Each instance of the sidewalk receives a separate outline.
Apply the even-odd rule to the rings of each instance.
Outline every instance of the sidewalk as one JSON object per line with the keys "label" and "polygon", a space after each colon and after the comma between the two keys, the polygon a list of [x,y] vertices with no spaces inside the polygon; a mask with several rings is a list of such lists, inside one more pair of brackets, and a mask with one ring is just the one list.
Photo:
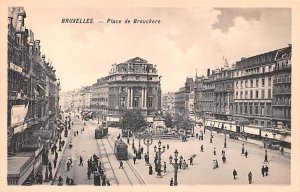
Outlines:
{"label": "sidewalk", "polygon": [[[251,139],[252,138],[247,138],[247,140],[245,140],[245,143],[249,143],[250,144],[256,145],[261,148],[265,147],[264,146],[263,141],[259,140]],[[291,156],[291,149],[285,148],[284,149],[284,155],[289,156]],[[221,136],[221,135],[224,136],[224,134],[222,133],[218,133],[214,131],[213,132],[214,136],[218,135]],[[275,150],[269,149],[267,150],[271,150],[275,152],[281,153],[280,150]],[[229,139],[229,135],[227,134],[226,133],[226,138]],[[244,140],[236,140],[238,142],[242,142]],[[229,140],[234,141],[236,141],[232,139],[231,139]]]}
{"label": "sidewalk", "polygon": [[[68,146],[69,142],[70,139],[73,133],[73,129],[71,129],[70,131],[69,129],[68,137],[62,137],[62,140],[65,140],[65,144],[64,145],[61,149],[63,150],[59,151],[59,147],[57,149],[58,155],[57,163],[55,169],[54,166],[53,161],[55,157],[55,153],[53,154],[52,155],[50,150],[49,152],[48,159],[52,166],[52,171],[53,179],[48,182],[45,182],[43,181],[42,185],[52,185],[54,181],[58,170],[61,164],[61,159],[64,153],[66,146]],[[46,166],[47,165],[42,165],[43,180],[44,178],[45,180]],[[59,139],[56,144],[56,146],[60,146],[59,145]],[[49,174],[49,171],[48,172]]]}

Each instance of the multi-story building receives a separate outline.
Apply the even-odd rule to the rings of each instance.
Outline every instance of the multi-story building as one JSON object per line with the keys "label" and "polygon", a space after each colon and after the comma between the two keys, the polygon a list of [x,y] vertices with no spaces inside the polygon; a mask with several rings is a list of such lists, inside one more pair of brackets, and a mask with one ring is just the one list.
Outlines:
{"label": "multi-story building", "polygon": [[203,105],[202,106],[201,110],[203,110],[199,113],[203,114],[203,117],[206,118],[214,118],[214,112],[213,114],[216,105],[215,100],[214,94],[215,84],[214,85],[215,79],[215,75],[213,70],[211,75],[210,72],[210,70],[208,68],[207,77],[202,78],[201,84],[202,90],[201,88],[199,95],[200,93],[202,97],[202,101],[198,102]]}
{"label": "multi-story building", "polygon": [[180,88],[178,92],[175,92],[175,113],[181,115],[183,115],[187,117],[192,113],[194,113],[194,103],[195,93],[194,95],[195,84],[193,78],[187,78],[185,84],[185,86]]}
{"label": "multi-story building", "polygon": [[175,93],[173,92],[169,92],[162,95],[162,110],[163,112],[167,112],[171,114],[175,114]]}
{"label": "multi-story building", "polygon": [[275,66],[275,60],[278,50],[269,52],[247,58],[243,58],[236,63],[234,74],[234,85],[235,89],[234,100],[234,116],[237,121],[249,121],[249,123],[263,127],[272,127],[272,104],[273,70]]}
{"label": "multi-story building", "polygon": [[144,117],[150,116],[154,116],[156,111],[161,109],[161,96],[160,77],[159,77],[156,65],[149,63],[145,60],[139,57],[136,57],[123,63],[113,65],[111,70],[108,76],[108,88],[109,86],[108,95],[108,112],[107,116],[109,121],[118,121],[118,118],[127,110],[139,110]]}
{"label": "multi-story building", "polygon": [[214,102],[215,104],[213,112],[215,118],[218,119],[227,120],[232,119],[233,101],[233,94],[234,90],[233,83],[233,69],[228,67],[228,65],[224,66],[226,67],[216,70],[214,76],[215,76],[215,80],[214,85],[215,83],[214,96]]}
{"label": "multi-story building", "polygon": [[57,117],[59,112],[59,94],[60,86],[55,75],[55,71],[49,62],[45,62],[45,56],[41,56],[40,44],[40,40],[35,40],[33,32],[25,27],[25,22],[26,14],[24,8],[20,7],[9,7],[8,28],[8,94],[7,117],[7,123],[8,139],[7,143],[8,159],[8,172],[7,179],[9,185],[21,185],[30,176],[35,176],[42,166],[42,162],[46,162],[48,158],[47,153],[49,146],[49,142],[56,139],[56,133],[57,129],[55,123]]}
{"label": "multi-story building", "polygon": [[98,78],[97,83],[96,83],[91,86],[91,109],[94,113],[95,117],[101,120],[101,121],[105,121],[107,116],[108,106],[109,91],[108,82],[108,77],[104,77],[99,79]]}
{"label": "multi-story building", "polygon": [[275,62],[273,82],[273,99],[272,106],[273,110],[272,121],[276,128],[280,129],[284,129],[290,131],[291,129],[291,63],[291,56],[292,52],[291,51],[292,47],[291,46],[278,50],[276,55]]}

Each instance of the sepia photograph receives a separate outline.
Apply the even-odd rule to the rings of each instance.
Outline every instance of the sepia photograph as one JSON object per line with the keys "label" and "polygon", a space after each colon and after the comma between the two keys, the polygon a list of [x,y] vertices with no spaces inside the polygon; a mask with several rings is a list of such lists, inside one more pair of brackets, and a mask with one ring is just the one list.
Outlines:
{"label": "sepia photograph", "polygon": [[1,57],[5,57],[7,65],[2,64],[5,77],[1,77],[1,84],[6,84],[4,88],[5,117],[1,118],[2,124],[7,129],[4,142],[6,167],[4,184],[9,188],[15,186],[30,188],[39,186],[51,191],[55,187],[84,186],[101,187],[107,191],[110,187],[143,186],[150,190],[149,186],[163,187],[167,190],[176,187],[192,187],[243,186],[291,187],[298,168],[293,166],[295,149],[299,151],[297,138],[292,110],[294,95],[292,72],[294,68],[292,32],[293,10],[292,6],[262,7],[217,6],[168,6],[97,6],[93,5],[77,6],[60,5],[44,6],[10,4],[5,7],[7,19],[1,29],[5,36]]}

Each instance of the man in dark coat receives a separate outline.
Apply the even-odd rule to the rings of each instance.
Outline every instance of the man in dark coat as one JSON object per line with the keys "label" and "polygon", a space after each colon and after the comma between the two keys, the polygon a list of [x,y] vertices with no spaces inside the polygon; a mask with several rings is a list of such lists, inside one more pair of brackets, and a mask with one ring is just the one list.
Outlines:
{"label": "man in dark coat", "polygon": [[248,174],[248,178],[249,184],[252,184],[252,175],[251,170]]}
{"label": "man in dark coat", "polygon": [[266,165],[265,168],[265,173],[267,177],[268,175],[269,167]]}
{"label": "man in dark coat", "polygon": [[56,168],[57,160],[55,158],[53,161],[54,168]]}
{"label": "man in dark coat", "polygon": [[264,177],[265,173],[265,170],[264,166],[262,166],[261,171],[262,176]]}
{"label": "man in dark coat", "polygon": [[237,172],[234,168],[233,172],[234,180],[236,180]]}

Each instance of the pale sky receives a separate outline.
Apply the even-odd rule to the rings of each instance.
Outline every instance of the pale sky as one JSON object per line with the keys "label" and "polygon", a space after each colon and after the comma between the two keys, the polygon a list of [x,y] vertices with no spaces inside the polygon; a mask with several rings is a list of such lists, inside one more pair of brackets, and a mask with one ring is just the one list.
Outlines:
{"label": "pale sky", "polygon": [[[98,78],[108,75],[112,64],[123,62],[137,56],[144,58],[149,62],[157,65],[159,73],[162,77],[162,92],[176,91],[184,85],[186,77],[194,77],[197,68],[199,75],[206,75],[207,68],[215,69],[223,65],[223,55],[231,65],[243,57],[247,57],[288,46],[291,41],[291,10],[282,8],[246,9],[241,8],[237,9],[219,8],[212,9],[204,8],[130,8],[123,9],[101,8],[43,8],[24,7],[27,14],[25,25],[35,33],[35,39],[41,40],[41,48],[47,59],[49,58],[56,69],[57,75],[61,82],[63,92],[95,83]],[[62,18],[93,18],[97,21],[102,20],[106,22],[108,18],[121,20],[130,19],[161,19],[161,24],[108,24],[104,23],[86,24],[65,24],[61,23]]]}

